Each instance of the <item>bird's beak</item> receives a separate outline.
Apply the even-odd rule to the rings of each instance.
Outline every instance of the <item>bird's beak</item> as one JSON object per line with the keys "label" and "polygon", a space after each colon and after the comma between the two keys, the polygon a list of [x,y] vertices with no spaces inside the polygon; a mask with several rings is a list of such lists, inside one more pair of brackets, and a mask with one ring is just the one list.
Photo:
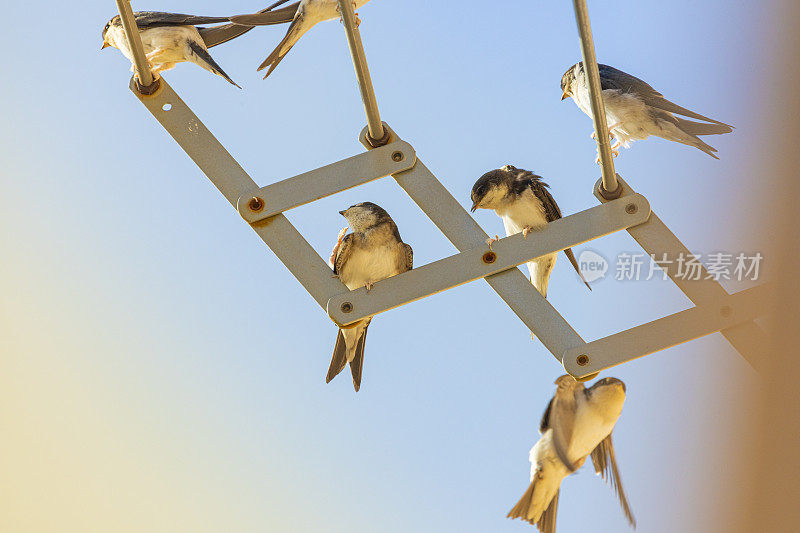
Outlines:
{"label": "bird's beak", "polygon": [[473,214],[475,212],[479,205],[479,202],[477,201],[475,201],[472,206],[470,210]]}
{"label": "bird's beak", "polygon": [[102,50],[110,46],[110,44],[108,42],[104,41],[102,46],[100,50]]}
{"label": "bird's beak", "polygon": [[568,96],[570,95],[565,92],[564,91],[561,98],[561,102],[562,101],[567,98],[570,97]]}
{"label": "bird's beak", "polygon": [[346,210],[341,210],[343,211],[339,211],[339,214],[343,216],[345,216]]}

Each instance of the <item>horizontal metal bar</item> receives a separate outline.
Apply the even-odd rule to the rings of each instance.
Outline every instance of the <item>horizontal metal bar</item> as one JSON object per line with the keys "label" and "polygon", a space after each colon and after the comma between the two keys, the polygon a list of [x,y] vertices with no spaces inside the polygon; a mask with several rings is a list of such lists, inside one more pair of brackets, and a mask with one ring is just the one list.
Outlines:
{"label": "horizontal metal bar", "polygon": [[[549,302],[539,293],[519,269],[512,269],[485,278],[487,282],[554,356],[558,358],[567,348],[583,345],[584,341]],[[459,251],[469,250],[484,244],[488,236],[469,214],[419,159],[413,169],[392,176]],[[367,148],[371,148],[364,129],[359,139]],[[388,132],[391,137],[398,138],[390,128]]]}
{"label": "horizontal metal bar", "polygon": [[372,141],[385,141],[385,132],[379,111],[360,33],[356,20],[353,5],[350,0],[339,0],[339,6],[355,70],[368,124],[369,135]]}
{"label": "horizontal metal bar", "polygon": [[[683,243],[676,237],[656,214],[652,213],[647,223],[630,228],[628,232],[647,253],[653,255],[658,259],[667,253],[667,258],[683,257],[688,259],[695,257]],[[714,305],[729,294],[716,280],[709,276],[707,270],[700,263],[698,280],[685,279],[680,275],[678,262],[660,265],[668,276],[689,299],[697,306]],[[744,358],[758,371],[764,358],[768,356],[767,351],[769,344],[768,337],[761,327],[752,321],[740,324],[724,329],[721,333]],[[621,197],[637,193],[620,177]],[[598,192],[599,182],[595,185],[595,195],[602,203],[607,201]]]}
{"label": "horizontal metal bar", "polygon": [[602,94],[602,87],[599,72],[586,0],[573,0],[574,9],[580,38],[580,44],[584,68],[586,74],[598,150],[602,171],[602,189],[608,199],[617,198],[618,185],[608,132],[608,126]]}
{"label": "horizontal metal bar", "polygon": [[756,319],[769,311],[769,287],[762,285],[745,290],[735,294],[726,296],[714,303],[688,309],[589,343],[582,347],[568,350],[563,354],[563,362],[567,371],[578,379],[650,354]]}
{"label": "horizontal metal bar", "polygon": [[155,79],[150,69],[150,65],[145,53],[143,45],[136,21],[130,4],[130,0],[115,0],[117,5],[123,27],[133,58],[136,67],[138,80],[141,85],[145,87],[151,86]]}
{"label": "horizontal metal bar", "polygon": [[[242,217],[249,222],[255,222],[332,195],[345,190],[412,168],[416,161],[416,153],[411,145],[401,140],[388,146],[384,146],[264,187],[250,192],[240,198],[238,202],[238,209]],[[261,201],[253,202],[254,198]]]}
{"label": "horizontal metal bar", "polygon": [[[151,96],[140,95],[132,81],[131,90],[232,205],[236,207],[239,198],[248,191],[257,190],[257,185],[168,84],[162,79],[158,90]],[[328,265],[315,251],[284,215],[280,214],[251,226],[323,309],[332,296],[347,291],[346,286],[336,279]]]}
{"label": "horizontal metal bar", "polygon": [[362,288],[332,298],[328,305],[328,311],[332,319],[340,325],[345,325],[460,285],[510,269],[538,257],[556,252],[645,222],[650,214],[650,205],[642,195],[632,195],[624,199],[606,203],[552,222],[541,230],[530,234],[527,239],[520,234],[510,236],[493,243],[491,256],[487,257],[488,248],[485,243],[480,246],[376,283],[369,292]]}

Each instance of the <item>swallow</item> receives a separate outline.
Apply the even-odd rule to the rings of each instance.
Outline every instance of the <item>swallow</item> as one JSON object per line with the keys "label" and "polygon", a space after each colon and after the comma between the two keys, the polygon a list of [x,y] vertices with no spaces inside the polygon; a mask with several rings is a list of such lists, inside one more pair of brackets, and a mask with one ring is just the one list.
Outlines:
{"label": "swallow", "polygon": [[[231,22],[251,26],[290,23],[287,33],[271,54],[264,60],[257,70],[261,71],[269,67],[264,79],[270,75],[301,37],[319,22],[341,17],[338,0],[301,0],[281,9],[270,12],[235,16],[230,18]],[[370,0],[353,0],[354,9],[358,9]]]}
{"label": "swallow", "polygon": [[[560,210],[541,177],[525,170],[519,169],[511,165],[507,165],[499,169],[488,172],[478,179],[472,188],[471,197],[473,203],[471,209],[472,213],[478,208],[494,210],[502,219],[508,236],[520,233],[526,238],[529,232],[543,229],[546,224],[562,217]],[[548,282],[556,261],[557,253],[552,253],[527,262],[531,281],[543,297],[547,297]],[[573,267],[589,289],[592,289],[583,277],[571,247],[564,250]],[[490,246],[494,239],[488,241]]]}
{"label": "swallow", "polygon": [[[222,77],[230,83],[240,88],[224,71],[209,54],[206,43],[203,38],[196,24],[215,24],[229,21],[228,17],[208,17],[160,12],[136,12],[134,15],[148,61],[154,76],[158,78],[160,72],[174,68],[179,62],[192,62],[209,71]],[[101,49],[111,46],[120,50],[132,63],[131,71],[136,70],[131,49],[127,40],[120,17],[118,14],[106,24],[102,32],[103,42]]]}
{"label": "swallow", "polygon": [[519,518],[537,526],[542,533],[555,533],[555,527],[560,486],[563,479],[584,465],[587,457],[591,456],[595,472],[612,485],[618,497],[624,513],[630,524],[635,528],[635,521],[622,485],[616,460],[611,434],[623,408],[626,392],[625,384],[621,380],[614,378],[601,379],[588,389],[567,374],[556,379],[557,390],[546,408],[540,424],[540,438],[530,451],[531,470],[529,487],[517,504],[508,513],[507,518]]}
{"label": "swallow", "polygon": [[[715,154],[717,150],[700,139],[700,135],[716,135],[729,133],[733,130],[732,126],[686,109],[668,100],[659,92],[642,80],[608,65],[599,64],[602,94],[609,126],[609,136],[616,140],[611,149],[616,157],[620,145],[629,148],[632,141],[645,139],[651,135],[698,148],[712,157],[719,159]],[[589,117],[593,117],[590,100],[587,77],[581,61],[568,69],[561,79],[562,100],[572,97],[578,107]],[[688,120],[675,115],[680,115],[702,121]]]}
{"label": "swallow", "polygon": [[[402,241],[397,225],[384,209],[370,201],[354,205],[340,213],[347,221],[352,233],[346,234],[347,228],[341,231],[330,261],[334,273],[351,291],[364,286],[368,292],[376,282],[410,270],[413,266],[413,248]],[[342,328],[338,334],[326,380],[327,384],[343,370],[345,365],[349,363],[356,393],[360,390],[363,366],[365,341],[368,327],[373,317],[368,317],[356,323]]]}

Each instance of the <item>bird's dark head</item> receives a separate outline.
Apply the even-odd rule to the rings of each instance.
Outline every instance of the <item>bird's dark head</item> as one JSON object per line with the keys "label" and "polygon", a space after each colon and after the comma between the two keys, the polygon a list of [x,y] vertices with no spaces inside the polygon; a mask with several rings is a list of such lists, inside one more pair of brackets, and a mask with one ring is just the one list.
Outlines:
{"label": "bird's dark head", "polygon": [[346,218],[350,227],[356,232],[363,232],[373,227],[386,222],[392,222],[390,215],[381,207],[371,202],[364,202],[354,205],[339,213]]}
{"label": "bird's dark head", "polygon": [[101,50],[113,45],[109,41],[109,37],[108,33],[110,28],[114,25],[121,25],[121,20],[118,14],[108,22],[106,24],[103,29],[102,33],[103,43],[102,42]]}
{"label": "bird's dark head", "polygon": [[590,387],[586,389],[586,393],[589,398],[589,401],[603,412],[606,418],[612,418],[616,419],[620,415],[626,396],[626,386],[621,380],[611,377],[607,377],[599,380]]}
{"label": "bird's dark head", "polygon": [[507,165],[498,169],[488,172],[479,178],[473,186],[471,193],[471,199],[473,203],[471,209],[472,212],[479,208],[486,209],[496,209],[505,201],[507,201],[512,191],[513,184],[518,175],[525,172],[511,165]]}
{"label": "bird's dark head", "polygon": [[561,101],[575,94],[575,84],[577,79],[578,71],[582,63],[577,63],[569,68],[563,75],[561,81],[562,96]]}

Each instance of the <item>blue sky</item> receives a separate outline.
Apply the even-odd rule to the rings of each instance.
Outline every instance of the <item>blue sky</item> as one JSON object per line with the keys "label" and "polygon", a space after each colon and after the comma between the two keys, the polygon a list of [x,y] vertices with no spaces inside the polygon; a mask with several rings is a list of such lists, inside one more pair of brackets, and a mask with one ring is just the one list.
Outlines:
{"label": "blue sky", "polygon": [[[529,526],[503,518],[527,486],[528,450],[538,437],[537,423],[562,369],[482,281],[379,315],[371,326],[361,393],[354,394],[348,375],[323,383],[337,329],[127,89],[129,63],[115,50],[99,52],[101,28],[115,12],[115,3],[89,1],[62,12],[37,2],[5,6],[12,24],[0,36],[7,76],[4,84],[0,213],[0,339],[0,399],[10,438],[0,445],[1,468],[18,482],[0,507],[0,529],[11,531],[461,531],[523,531]],[[590,190],[598,175],[589,119],[570,101],[560,102],[560,75],[580,57],[571,5],[566,2],[439,2],[374,0],[360,10],[363,37],[382,116],[466,207],[475,178],[508,162],[544,175],[565,215],[597,205]],[[748,200],[758,189],[751,154],[766,133],[758,82],[769,74],[767,13],[758,4],[714,2],[589,2],[599,60],[643,78],[677,103],[737,126],[734,134],[708,139],[721,153],[718,162],[697,150],[657,139],[636,143],[616,160],[618,173],[649,199],[654,209],[690,249],[703,253],[759,250],[759,236],[746,228],[757,210]],[[254,70],[283,35],[282,27],[262,28],[211,52],[243,91],[192,65],[181,65],[164,76],[257,182],[265,185],[361,152],[357,137],[365,122],[343,29],[329,21],[308,34],[267,81]],[[628,400],[615,433],[618,461],[641,532],[675,531],[674,518],[704,511],[708,493],[737,479],[722,457],[743,406],[728,384],[754,382],[755,374],[718,334],[613,369],[628,385]],[[550,283],[549,299],[588,341],[690,306],[670,282],[599,282],[590,293],[578,282],[562,254]],[[389,178],[287,213],[311,244],[326,258],[343,222],[337,211],[359,201],[372,200],[389,210],[420,266],[456,251]],[[619,532],[627,527],[611,490],[587,468],[563,483],[558,531]],[[137,2],[134,9],[222,15],[252,12],[265,6],[244,0]],[[638,250],[627,233],[592,242],[589,248],[609,257]],[[502,233],[502,222],[490,211],[475,214],[488,233]],[[47,39],[24,23],[33,11],[51,14],[38,21]],[[707,516],[681,531],[706,531],[715,518]]]}

